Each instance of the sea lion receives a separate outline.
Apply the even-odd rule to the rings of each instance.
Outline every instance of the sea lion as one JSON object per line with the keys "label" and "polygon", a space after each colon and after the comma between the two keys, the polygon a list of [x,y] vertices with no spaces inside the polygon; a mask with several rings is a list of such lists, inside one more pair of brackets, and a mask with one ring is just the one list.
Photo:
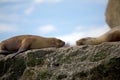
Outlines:
{"label": "sea lion", "polygon": [[95,38],[90,37],[84,38],[81,39],[76,41],[76,45],[79,45],[77,46],[82,45],[86,45],[84,44],[91,45],[95,45],[105,42],[109,42],[120,41],[120,26],[118,26],[111,29],[111,30],[104,34],[99,37]]}
{"label": "sea lion", "polygon": [[14,53],[14,56],[12,57],[14,57],[18,54],[27,50],[35,49],[39,49],[44,48],[54,47],[58,48],[64,46],[65,44],[65,42],[59,39],[55,38],[47,38],[39,36],[31,35],[19,35],[21,36],[16,36],[3,41],[0,43],[0,54],[2,54],[6,55],[12,53]]}

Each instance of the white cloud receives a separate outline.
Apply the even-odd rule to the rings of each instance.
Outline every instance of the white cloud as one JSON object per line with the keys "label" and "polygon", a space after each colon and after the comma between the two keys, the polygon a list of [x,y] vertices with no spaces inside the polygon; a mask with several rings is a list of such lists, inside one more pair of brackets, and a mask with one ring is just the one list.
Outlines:
{"label": "white cloud", "polygon": [[109,28],[107,25],[103,25],[105,26],[87,26],[89,27],[85,26],[80,26],[76,27],[75,32],[81,32],[85,34],[83,35],[87,37],[88,36],[95,37],[101,35],[110,29]]}
{"label": "white cloud", "polygon": [[28,8],[28,9],[25,10],[25,14],[29,15],[30,14],[34,11],[35,7],[36,4],[34,4],[35,3],[41,4],[44,3],[58,3],[64,1],[62,0],[33,0],[33,4],[33,6]]}
{"label": "white cloud", "polygon": [[80,32],[72,32],[72,33],[60,36],[57,36],[57,38],[58,38],[66,42],[67,43],[71,43],[69,44],[74,45],[76,40],[84,36],[84,34]]}
{"label": "white cloud", "polygon": [[44,25],[46,26],[42,26],[38,28],[38,32],[42,33],[43,34],[52,33],[50,32],[56,31],[56,28],[52,25]]}
{"label": "white cloud", "polygon": [[89,28],[91,27],[86,27],[82,26],[76,27],[76,28],[72,33],[65,35],[60,36],[56,37],[59,38],[63,40],[67,43],[70,43],[71,45],[75,45],[76,40],[81,39],[79,38],[90,37],[98,37],[103,34],[109,30],[109,28],[106,24],[105,26],[97,27],[93,27]]}
{"label": "white cloud", "polygon": [[34,11],[34,7],[31,7],[25,10],[25,14],[29,15],[30,14]]}
{"label": "white cloud", "polygon": [[4,24],[0,24],[0,32],[14,32],[18,30],[15,26],[11,26]]}

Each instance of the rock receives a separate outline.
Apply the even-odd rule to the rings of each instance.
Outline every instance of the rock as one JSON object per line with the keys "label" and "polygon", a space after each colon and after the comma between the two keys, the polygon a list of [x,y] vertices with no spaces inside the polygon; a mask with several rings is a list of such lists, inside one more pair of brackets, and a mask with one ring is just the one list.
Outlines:
{"label": "rock", "polygon": [[120,25],[120,0],[109,0],[106,12],[106,21],[110,27],[111,28],[115,27],[116,26]]}
{"label": "rock", "polygon": [[57,49],[55,48],[51,48],[34,50],[30,50],[20,54],[13,59],[9,58],[5,59],[3,59],[7,57],[5,57],[0,60],[0,80],[119,80],[120,78],[120,42],[108,42],[110,43],[105,43],[98,45],[86,45],[82,46],[66,47]]}

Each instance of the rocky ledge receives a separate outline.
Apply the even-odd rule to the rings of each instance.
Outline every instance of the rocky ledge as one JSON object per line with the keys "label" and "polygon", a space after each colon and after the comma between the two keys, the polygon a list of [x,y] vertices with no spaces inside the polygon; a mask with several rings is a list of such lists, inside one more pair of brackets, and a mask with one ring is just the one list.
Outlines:
{"label": "rocky ledge", "polygon": [[120,78],[120,42],[113,42],[111,43],[105,43],[98,45],[88,45],[69,47],[65,47],[57,49],[55,48],[51,48],[35,50],[30,50],[20,54],[13,59],[9,58],[6,59],[7,56],[0,55],[0,80],[119,80]]}

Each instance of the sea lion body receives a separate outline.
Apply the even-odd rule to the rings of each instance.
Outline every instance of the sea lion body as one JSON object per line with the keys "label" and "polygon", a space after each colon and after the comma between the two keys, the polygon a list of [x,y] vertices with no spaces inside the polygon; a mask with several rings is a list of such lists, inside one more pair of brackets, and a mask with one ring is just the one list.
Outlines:
{"label": "sea lion body", "polygon": [[109,42],[120,41],[120,26],[118,26],[111,29],[111,30],[104,34],[99,37],[95,38],[90,37],[84,38],[81,39],[76,41],[76,45],[82,45],[89,44],[87,45],[91,44],[89,45],[95,45],[105,42]]}
{"label": "sea lion body", "polygon": [[3,41],[0,43],[0,53],[3,54],[10,54],[12,51],[12,53],[15,52],[15,54],[18,54],[27,50],[35,49],[39,49],[44,48],[54,47],[58,48],[64,46],[65,42],[59,39],[55,38],[47,38],[39,36],[31,35],[19,35],[21,36],[16,36]]}

